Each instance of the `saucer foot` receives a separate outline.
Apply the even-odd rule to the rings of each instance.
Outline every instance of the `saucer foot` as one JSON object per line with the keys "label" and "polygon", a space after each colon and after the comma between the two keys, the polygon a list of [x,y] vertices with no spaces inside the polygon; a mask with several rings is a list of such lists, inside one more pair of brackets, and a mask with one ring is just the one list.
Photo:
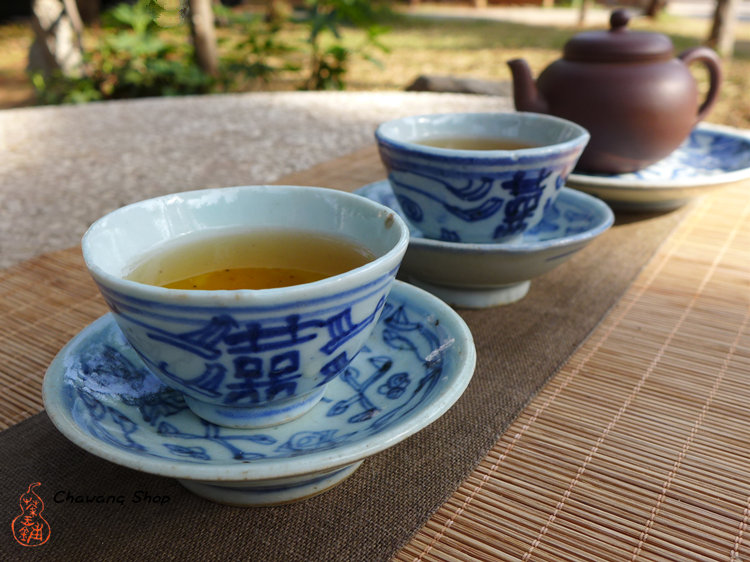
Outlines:
{"label": "saucer foot", "polygon": [[180,483],[191,492],[203,498],[217,503],[242,507],[269,506],[297,502],[322,493],[337,485],[354,473],[363,461],[359,461],[352,464],[329,471],[294,477],[290,477],[264,481],[260,481],[256,484],[245,482],[209,482],[179,479]]}
{"label": "saucer foot", "polygon": [[262,406],[250,407],[234,407],[214,404],[197,400],[185,395],[185,401],[189,408],[199,417],[209,422],[225,427],[241,429],[257,429],[280,425],[297,419],[313,408],[323,397],[325,390],[325,385],[304,396],[289,400]]}
{"label": "saucer foot", "polygon": [[455,307],[479,309],[514,303],[525,297],[529,290],[531,282],[527,281],[488,289],[461,289],[431,284],[415,278],[409,277],[409,282],[433,294],[448,304]]}

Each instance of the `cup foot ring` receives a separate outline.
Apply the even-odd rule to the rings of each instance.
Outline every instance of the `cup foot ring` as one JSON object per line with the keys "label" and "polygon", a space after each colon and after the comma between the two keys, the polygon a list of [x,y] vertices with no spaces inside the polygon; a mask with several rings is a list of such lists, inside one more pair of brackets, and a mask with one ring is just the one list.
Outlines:
{"label": "cup foot ring", "polygon": [[363,461],[359,461],[352,464],[322,473],[254,482],[209,482],[180,479],[180,483],[191,492],[203,498],[217,503],[242,507],[269,506],[297,502],[314,496],[324,492],[339,484],[356,471]]}
{"label": "cup foot ring", "polygon": [[209,422],[226,427],[242,429],[256,429],[269,427],[289,422],[300,417],[309,411],[320,401],[325,391],[325,385],[306,395],[294,399],[261,406],[247,407],[224,406],[201,401],[185,395],[186,404],[197,416]]}
{"label": "cup foot ring", "polygon": [[524,281],[519,283],[486,289],[465,289],[431,284],[415,278],[410,278],[409,282],[433,294],[448,304],[454,307],[479,309],[514,303],[524,298],[530,289],[531,281]]}

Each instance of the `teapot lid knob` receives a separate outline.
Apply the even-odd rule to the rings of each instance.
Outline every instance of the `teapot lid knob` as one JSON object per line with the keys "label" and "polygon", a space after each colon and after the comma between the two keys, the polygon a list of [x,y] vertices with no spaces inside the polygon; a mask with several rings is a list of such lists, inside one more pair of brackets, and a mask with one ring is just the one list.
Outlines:
{"label": "teapot lid knob", "polygon": [[630,20],[630,16],[627,10],[623,9],[619,9],[612,12],[610,16],[610,30],[615,32],[623,30],[626,27]]}
{"label": "teapot lid knob", "polygon": [[623,62],[641,62],[663,60],[670,60],[673,56],[673,46],[670,39],[664,34],[640,31],[633,31],[626,28],[631,18],[628,11],[624,9],[617,9],[610,14],[610,30],[580,32],[567,42],[564,48],[564,58],[569,61],[618,63]]}

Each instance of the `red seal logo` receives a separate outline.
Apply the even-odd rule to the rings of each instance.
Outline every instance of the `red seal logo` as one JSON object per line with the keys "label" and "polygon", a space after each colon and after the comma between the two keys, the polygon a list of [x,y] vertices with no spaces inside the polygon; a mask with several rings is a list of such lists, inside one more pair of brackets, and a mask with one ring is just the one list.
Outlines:
{"label": "red seal logo", "polygon": [[51,529],[49,523],[45,520],[41,514],[44,509],[44,502],[32,489],[41,485],[40,481],[29,485],[28,490],[19,497],[19,504],[21,512],[12,522],[12,529],[15,540],[21,545],[27,547],[34,547],[39,546],[45,543],[49,540],[51,533]]}

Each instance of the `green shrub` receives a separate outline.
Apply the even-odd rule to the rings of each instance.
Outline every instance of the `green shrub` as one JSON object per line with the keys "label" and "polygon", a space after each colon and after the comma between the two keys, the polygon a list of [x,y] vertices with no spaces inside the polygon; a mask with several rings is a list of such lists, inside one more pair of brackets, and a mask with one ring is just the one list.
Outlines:
{"label": "green shrub", "polygon": [[229,32],[218,39],[219,50],[222,54],[220,58],[220,86],[224,91],[242,90],[247,88],[248,82],[259,80],[267,82],[280,71],[300,71],[300,65],[283,59],[288,55],[297,52],[298,48],[281,40],[279,34],[285,22],[278,20],[267,20],[263,14],[247,12],[236,12],[224,6],[214,4],[214,11],[222,27]]}
{"label": "green shrub", "polygon": [[[359,55],[378,65],[378,60],[371,55],[373,48],[387,53],[387,47],[379,41],[380,36],[388,30],[377,23],[387,11],[387,3],[365,0],[307,0],[304,15],[294,20],[308,27],[308,42],[310,61],[310,71],[302,87],[309,90],[344,89],[345,85],[344,79],[350,58],[354,55]],[[348,47],[342,39],[342,31],[343,27],[356,27],[366,31],[366,40],[356,48]]]}
{"label": "green shrub", "polygon": [[204,93],[210,91],[214,85],[214,79],[200,70],[193,60],[192,47],[184,42],[168,41],[168,29],[159,25],[158,20],[164,10],[156,0],[138,0],[134,4],[122,3],[107,11],[103,18],[104,27],[94,49],[87,50],[84,54],[84,75],[80,77],[70,77],[57,74],[47,78],[39,74],[31,77],[41,103],[78,103],[97,100]]}
{"label": "green shrub", "polygon": [[[354,55],[378,63],[371,53],[374,49],[387,50],[378,40],[385,29],[377,24],[380,3],[363,0],[307,0],[303,11],[281,18],[267,18],[262,14],[234,11],[220,5],[213,5],[216,17],[225,32],[217,42],[221,53],[219,74],[215,78],[202,71],[195,62],[194,49],[188,40],[188,27],[175,11],[168,13],[158,0],[139,0],[117,5],[103,14],[101,31],[94,37],[95,45],[84,53],[84,72],[82,77],[32,75],[40,103],[79,103],[97,100],[246,90],[256,81],[268,81],[280,71],[302,73],[303,67],[296,58],[309,56],[307,75],[299,78],[303,89],[344,89],[347,66]],[[306,29],[306,39],[301,45],[279,39],[285,26]],[[348,46],[342,39],[343,28],[359,28],[365,30],[365,39],[356,47]],[[164,25],[163,21],[177,21],[175,25]]]}

